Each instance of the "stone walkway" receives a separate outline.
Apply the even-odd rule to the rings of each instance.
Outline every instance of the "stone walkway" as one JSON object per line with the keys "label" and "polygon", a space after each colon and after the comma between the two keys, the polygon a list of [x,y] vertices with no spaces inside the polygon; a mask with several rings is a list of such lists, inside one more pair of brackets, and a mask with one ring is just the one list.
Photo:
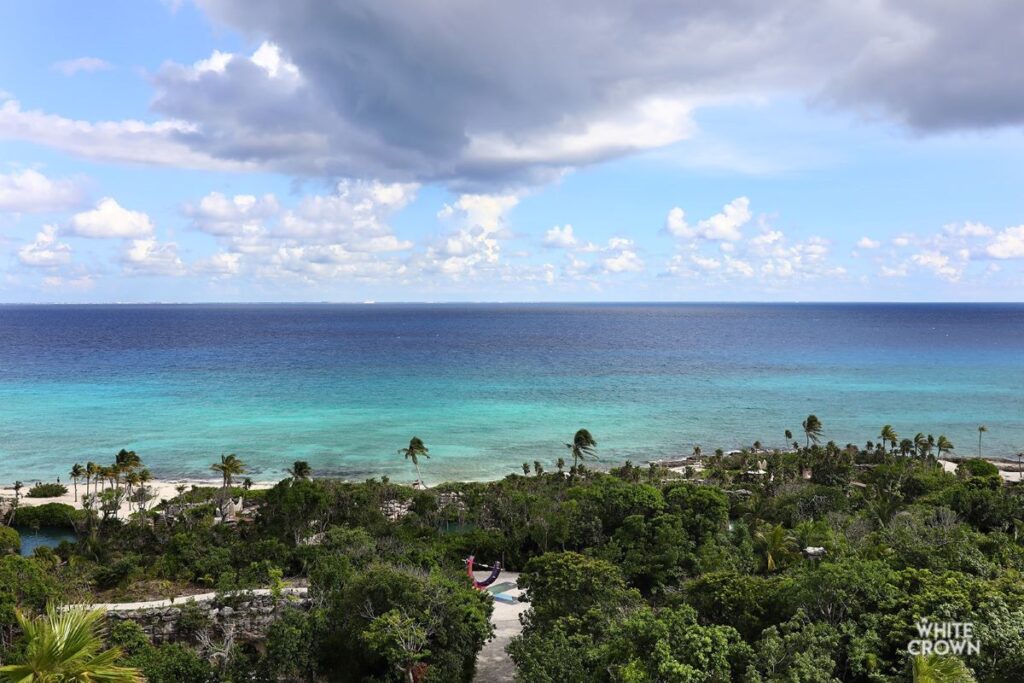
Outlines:
{"label": "stone walkway", "polygon": [[[200,602],[209,602],[214,600],[219,594],[215,592],[181,596],[169,599],[134,602],[68,605],[63,609],[98,609],[107,612],[115,611],[120,612],[159,609],[170,607],[179,607],[191,601]],[[304,587],[286,587],[281,590],[283,595],[305,596],[308,589]],[[254,590],[238,591],[238,595],[271,596],[271,589],[252,589]]]}
{"label": "stone walkway", "polygon": [[[528,603],[507,604],[496,601],[491,619],[495,627],[495,637],[485,645],[478,655],[476,674],[473,683],[501,683],[512,681],[515,675],[515,667],[511,659],[505,652],[505,648],[514,636],[518,635],[523,630],[518,616],[528,609]],[[501,582],[516,582],[519,574],[515,572],[503,572],[498,579]],[[503,594],[518,597],[523,593],[518,589],[512,589]],[[486,576],[481,573],[480,578]]]}
{"label": "stone walkway", "polygon": [[[520,602],[511,604],[495,601],[491,620],[495,627],[495,637],[484,645],[477,658],[477,667],[474,683],[502,683],[513,680],[516,668],[504,649],[511,640],[523,630],[518,617],[528,608],[528,604]],[[148,611],[181,606],[192,600],[199,603],[212,601],[219,595],[215,591],[166,599],[133,602],[69,605],[62,609],[98,609],[108,612]],[[304,587],[287,587],[281,592],[286,595],[305,596],[308,589]],[[502,572],[500,582],[517,582],[519,574],[515,572]],[[267,596],[271,594],[270,588],[240,592],[256,596]],[[510,589],[503,594],[518,598],[523,593],[518,589]],[[482,572],[478,578],[486,578]]]}

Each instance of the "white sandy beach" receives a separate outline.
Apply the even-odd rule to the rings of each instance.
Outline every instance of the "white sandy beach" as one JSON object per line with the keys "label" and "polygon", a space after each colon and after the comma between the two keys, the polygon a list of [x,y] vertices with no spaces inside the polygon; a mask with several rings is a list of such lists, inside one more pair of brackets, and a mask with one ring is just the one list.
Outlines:
{"label": "white sandy beach", "polygon": [[[154,497],[149,506],[157,504],[162,500],[170,500],[178,495],[177,487],[181,485],[189,486],[216,487],[221,486],[221,479],[176,479],[152,480],[147,485]],[[68,488],[68,492],[62,496],[46,498],[31,498],[26,495],[32,484],[26,483],[22,490],[19,505],[23,507],[37,506],[52,503],[58,503],[70,505],[77,508],[81,506],[81,500],[86,492],[85,485],[80,483],[78,487],[78,497],[76,501],[74,486],[63,482]],[[0,499],[14,498],[15,494],[14,490],[9,484],[0,488]],[[251,488],[258,490],[271,488],[278,482],[255,482]],[[127,501],[121,505],[120,512],[121,517],[129,515],[129,505]]]}
{"label": "white sandy beach", "polygon": [[[984,458],[997,467],[1003,480],[1007,482],[1018,482],[1022,480],[1022,474],[1019,470],[1016,464],[1006,460],[995,460]],[[942,459],[939,461],[946,472],[955,473],[960,460]]]}

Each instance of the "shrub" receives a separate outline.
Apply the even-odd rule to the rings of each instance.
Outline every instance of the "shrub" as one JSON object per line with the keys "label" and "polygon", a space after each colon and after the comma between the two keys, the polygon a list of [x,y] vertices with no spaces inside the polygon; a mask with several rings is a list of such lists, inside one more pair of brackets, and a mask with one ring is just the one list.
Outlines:
{"label": "shrub", "polygon": [[134,555],[128,555],[113,562],[105,564],[98,569],[94,577],[97,585],[101,589],[115,588],[127,584],[140,570],[139,558]]}
{"label": "shrub", "polygon": [[34,498],[49,498],[62,496],[66,494],[68,490],[66,486],[58,483],[37,483],[26,493],[27,497]]}
{"label": "shrub", "polygon": [[77,510],[70,505],[58,503],[47,503],[42,505],[21,507],[17,510],[14,523],[19,526],[36,529],[44,527],[74,530],[74,521],[81,519],[85,516],[85,510]]}
{"label": "shrub", "polygon": [[178,635],[187,640],[191,640],[211,625],[211,620],[207,611],[205,610],[193,600],[188,600],[181,608],[178,624]]}
{"label": "shrub", "polygon": [[152,645],[140,626],[134,621],[126,620],[116,624],[110,631],[110,639],[113,644],[121,647],[127,657],[124,663],[141,669],[148,683],[202,683],[213,679],[213,673],[209,664],[203,661],[196,652],[181,644],[167,644],[156,647]]}
{"label": "shrub", "polygon": [[20,537],[17,531],[9,527],[0,527],[0,555],[15,554],[20,553]]}
{"label": "shrub", "polygon": [[976,459],[967,459],[960,462],[956,467],[957,474],[963,477],[988,477],[999,476],[999,469],[994,465],[986,460]]}

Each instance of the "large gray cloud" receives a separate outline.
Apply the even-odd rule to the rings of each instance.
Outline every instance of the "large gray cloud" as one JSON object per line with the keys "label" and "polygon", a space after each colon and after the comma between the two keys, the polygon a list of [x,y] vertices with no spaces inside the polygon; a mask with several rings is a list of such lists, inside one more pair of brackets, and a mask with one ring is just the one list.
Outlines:
{"label": "large gray cloud", "polygon": [[675,142],[691,134],[690,112],[702,103],[819,83],[822,63],[840,63],[856,48],[873,23],[837,3],[669,2],[526,1],[514,3],[325,1],[199,0],[208,15],[257,39],[272,41],[302,76],[294,81],[273,76],[247,59],[233,59],[222,69],[197,73],[189,67],[166,67],[156,78],[159,94],[153,106],[162,113],[200,124],[180,137],[221,159],[266,162],[295,171],[478,183],[529,181],[559,173],[560,169]]}
{"label": "large gray cloud", "polygon": [[[435,0],[384,3],[371,0],[197,0],[210,16],[257,39],[272,40],[301,71],[305,85],[283,100],[259,82],[260,73],[241,68],[189,88],[165,79],[158,108],[204,122],[220,154],[245,158],[274,151],[222,140],[222,131],[242,117],[262,131],[314,133],[305,142],[326,152],[316,157],[297,144],[283,144],[306,166],[313,158],[327,170],[390,172],[423,179],[516,177],[594,161],[686,137],[688,111],[704,102],[787,90],[846,107],[881,111],[922,130],[1018,124],[1024,121],[1024,73],[1014,67],[1024,59],[1024,4],[1011,0],[984,3],[932,0],[869,3],[731,0],[681,3],[673,0],[524,0],[512,3]],[[233,106],[238,102],[257,105],[244,113]],[[616,132],[635,139],[613,139]]]}
{"label": "large gray cloud", "polygon": [[821,97],[851,108],[880,111],[917,130],[928,131],[1016,126],[1024,124],[1024,71],[1019,67],[1024,61],[1024,4],[1017,0],[988,0],[981,2],[966,0],[923,0],[900,2],[893,0],[883,18],[899,29],[895,32],[882,30],[870,36],[848,67],[830,76]]}
{"label": "large gray cloud", "polygon": [[[154,75],[154,109],[169,120],[142,132],[160,138],[153,157],[240,168],[263,168],[295,174],[383,178],[390,181],[442,181],[458,188],[489,188],[541,181],[569,168],[669,144],[693,135],[692,112],[701,106],[781,93],[802,95],[812,102],[887,117],[924,132],[1021,124],[1024,120],[1024,72],[1015,67],[1024,60],[1024,4],[1014,0],[975,3],[958,0],[817,0],[522,0],[502,3],[470,0],[194,0],[214,21],[238,30],[263,46],[253,55],[216,55],[197,65],[167,65]],[[9,105],[0,111],[0,126],[41,142],[53,137],[43,115]],[[108,158],[134,158],[131,146],[102,139]],[[88,151],[88,126],[60,121],[79,133],[73,144]],[[117,124],[105,124],[92,136],[121,134]]]}

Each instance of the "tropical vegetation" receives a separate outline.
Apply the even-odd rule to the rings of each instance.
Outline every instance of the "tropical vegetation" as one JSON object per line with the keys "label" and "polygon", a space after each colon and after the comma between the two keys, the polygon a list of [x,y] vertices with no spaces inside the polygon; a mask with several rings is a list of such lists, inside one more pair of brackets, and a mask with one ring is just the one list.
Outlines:
{"label": "tropical vegetation", "polygon": [[[19,507],[14,524],[62,525],[78,539],[25,556],[0,552],[0,662],[8,672],[60,672],[26,680],[71,680],[88,666],[138,671],[150,681],[472,681],[479,651],[492,635],[493,598],[468,582],[464,562],[469,555],[516,572],[529,600],[520,633],[507,648],[520,681],[887,683],[906,681],[1024,681],[1024,486],[1004,480],[999,468],[985,460],[965,459],[951,472],[937,460],[954,449],[946,437],[902,436],[886,424],[863,445],[826,442],[825,424],[813,414],[801,422],[805,443],[710,454],[686,444],[693,456],[678,466],[620,464],[601,471],[594,464],[597,440],[587,429],[499,481],[452,483],[417,489],[379,477],[357,483],[313,475],[306,462],[295,462],[286,478],[267,490],[239,485],[247,467],[238,456],[223,456],[214,466],[220,486],[181,487],[170,500],[133,505],[129,515],[113,513],[99,498],[145,494],[146,486],[131,477],[145,468],[126,451],[113,470],[90,463],[80,468],[81,504]],[[56,610],[52,605],[108,602],[217,591],[220,606],[235,608],[246,590],[270,586],[280,601],[273,622],[257,639],[241,638],[184,604],[174,637],[159,640],[130,620],[103,630],[88,612]],[[907,650],[921,620],[970,623],[981,650],[978,654],[916,656]],[[427,446],[417,437],[399,452],[413,465],[417,482]],[[60,620],[83,619],[81,646],[54,635],[72,627]],[[309,586],[305,603],[288,602],[282,587]],[[231,519],[219,507],[226,496],[241,502]]]}

